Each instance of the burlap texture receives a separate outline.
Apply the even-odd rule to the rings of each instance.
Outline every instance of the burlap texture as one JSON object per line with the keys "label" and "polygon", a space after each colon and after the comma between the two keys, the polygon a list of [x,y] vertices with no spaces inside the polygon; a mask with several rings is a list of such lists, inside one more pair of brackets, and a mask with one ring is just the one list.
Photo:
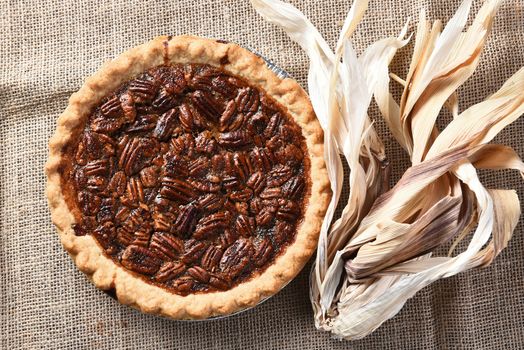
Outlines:
{"label": "burlap texture", "polygon": [[[483,349],[522,349],[524,345],[524,261],[523,226],[519,225],[509,246],[490,268],[473,271],[433,284],[407,303],[401,313],[363,341],[339,342],[315,330],[308,295],[309,265],[295,280],[276,296],[254,309],[233,317],[205,322],[177,322],[143,314],[121,305],[91,285],[63,250],[51,221],[44,193],[45,181],[43,167],[47,157],[47,141],[54,131],[57,117],[66,106],[68,97],[105,61],[132,47],[161,34],[193,34],[230,40],[251,47],[273,60],[304,85],[308,64],[307,56],[278,29],[259,18],[247,1],[147,1],[14,1],[0,0],[0,209],[1,349],[87,349],[167,348],[184,349],[277,349],[443,349],[460,348]],[[514,72],[524,64],[524,17],[522,0],[511,0],[503,5],[495,22],[494,30],[475,76],[460,89],[461,109],[479,101],[495,90]],[[426,7],[429,18],[448,20],[458,5],[458,1],[374,0],[354,39],[357,49],[379,38],[397,33],[408,16],[417,19],[419,8]],[[295,1],[307,15],[333,45],[350,1]],[[392,139],[382,122],[378,121],[396,178],[407,165],[407,158]],[[523,184],[515,173],[490,172],[482,176],[488,185],[517,189],[520,197],[524,198]],[[524,155],[523,119],[503,132],[497,140],[513,146]],[[394,72],[405,74],[408,48],[401,51],[394,63]]]}

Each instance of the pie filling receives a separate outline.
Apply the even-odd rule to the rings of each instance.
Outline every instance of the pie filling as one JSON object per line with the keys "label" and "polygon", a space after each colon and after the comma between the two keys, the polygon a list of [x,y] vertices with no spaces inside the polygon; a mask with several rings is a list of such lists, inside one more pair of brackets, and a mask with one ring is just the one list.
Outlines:
{"label": "pie filling", "polygon": [[89,117],[75,144],[68,150],[62,176],[66,200],[75,214],[77,223],[73,228],[77,235],[91,234],[113,261],[150,282],[181,295],[228,289],[267,269],[295,238],[298,226],[302,220],[310,189],[309,166],[305,141],[300,128],[282,106],[260,89],[250,85],[247,81],[216,67],[198,64],[180,64],[155,67],[123,85],[104,99]]}

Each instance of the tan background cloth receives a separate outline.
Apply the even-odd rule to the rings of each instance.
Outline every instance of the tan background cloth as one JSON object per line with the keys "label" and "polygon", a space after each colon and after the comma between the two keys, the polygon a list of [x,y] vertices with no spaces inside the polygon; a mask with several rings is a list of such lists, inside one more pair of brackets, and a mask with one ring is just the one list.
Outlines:
{"label": "tan background cloth", "polygon": [[[523,226],[519,225],[509,246],[490,268],[473,271],[435,283],[410,300],[400,314],[363,341],[340,342],[315,329],[308,297],[309,266],[289,285],[276,296],[254,309],[230,318],[205,322],[177,322],[142,314],[118,303],[92,286],[76,268],[61,246],[50,219],[44,194],[45,180],[43,168],[47,155],[47,141],[54,131],[56,119],[67,104],[67,98],[105,61],[132,47],[161,34],[194,34],[230,40],[253,48],[273,60],[305,85],[308,62],[306,56],[277,28],[264,22],[251,8],[247,1],[200,1],[196,0],[168,1],[40,1],[2,0],[0,4],[0,254],[1,308],[0,319],[1,349],[125,349],[129,348],[224,349],[453,349],[522,349],[524,345],[524,245]],[[461,110],[491,94],[524,63],[524,0],[511,0],[502,5],[477,73],[460,90]],[[419,8],[426,7],[429,18],[448,20],[458,5],[458,1],[374,0],[354,39],[359,50],[371,41],[397,33],[408,16],[417,19]],[[295,1],[295,5],[305,12],[333,46],[350,3],[345,1]],[[514,172],[500,173],[484,173],[487,185],[518,189],[520,197],[524,198],[523,183]],[[407,158],[378,121],[396,177],[407,165]],[[497,140],[511,145],[524,156],[524,118],[505,130]],[[394,62],[394,71],[404,77],[408,48]],[[481,5],[475,1],[474,11]]]}

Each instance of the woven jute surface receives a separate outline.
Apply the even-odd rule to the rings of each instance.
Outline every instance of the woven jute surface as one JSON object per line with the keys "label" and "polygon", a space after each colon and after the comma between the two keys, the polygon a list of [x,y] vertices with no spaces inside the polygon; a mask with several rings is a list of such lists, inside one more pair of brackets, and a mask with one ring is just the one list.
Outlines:
{"label": "woven jute surface", "polygon": [[[247,0],[197,1],[193,0],[169,1],[42,1],[2,0],[0,4],[0,278],[1,295],[0,312],[1,349],[127,349],[131,348],[220,349],[518,349],[524,348],[524,243],[523,226],[519,225],[509,246],[490,268],[471,271],[436,283],[417,294],[397,316],[363,341],[341,342],[315,330],[308,294],[309,266],[290,284],[270,300],[249,311],[229,318],[203,322],[178,322],[142,314],[118,303],[91,285],[63,250],[51,221],[44,193],[45,179],[43,169],[47,156],[47,143],[55,128],[56,119],[66,106],[68,97],[105,61],[130,48],[161,34],[194,34],[233,41],[252,48],[270,58],[305,86],[308,59],[278,28],[264,22],[251,8]],[[524,3],[520,0],[505,2],[500,9],[478,71],[459,91],[461,109],[480,101],[495,90],[514,72],[524,64]],[[397,33],[408,17],[416,19],[421,8],[425,6],[429,18],[448,20],[458,5],[458,1],[374,0],[353,40],[359,51],[372,41]],[[332,45],[351,2],[345,1],[295,1],[295,5],[307,14]],[[397,147],[374,108],[372,112],[387,148],[395,180],[408,164],[406,155]],[[515,188],[524,199],[523,183],[514,172],[483,172],[485,183],[491,187]],[[512,145],[520,154],[524,154],[523,119],[503,131],[496,141]],[[393,70],[401,76],[405,74],[410,46],[394,60]],[[473,11],[481,6],[477,0]]]}

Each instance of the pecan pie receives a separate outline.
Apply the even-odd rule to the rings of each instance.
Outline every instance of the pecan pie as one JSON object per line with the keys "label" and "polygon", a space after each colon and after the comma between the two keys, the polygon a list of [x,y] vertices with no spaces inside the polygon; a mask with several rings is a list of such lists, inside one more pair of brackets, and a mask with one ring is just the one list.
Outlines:
{"label": "pecan pie", "polygon": [[189,36],[161,37],[127,52],[103,67],[70,99],[68,107],[59,119],[56,133],[50,142],[50,154],[47,166],[48,181],[47,194],[54,223],[57,227],[63,244],[78,266],[101,289],[114,291],[119,301],[144,311],[176,318],[203,318],[231,313],[254,305],[279,290],[300,271],[314,250],[330,193],[323,156],[322,132],[306,94],[294,80],[278,78],[258,56],[234,44]]}

